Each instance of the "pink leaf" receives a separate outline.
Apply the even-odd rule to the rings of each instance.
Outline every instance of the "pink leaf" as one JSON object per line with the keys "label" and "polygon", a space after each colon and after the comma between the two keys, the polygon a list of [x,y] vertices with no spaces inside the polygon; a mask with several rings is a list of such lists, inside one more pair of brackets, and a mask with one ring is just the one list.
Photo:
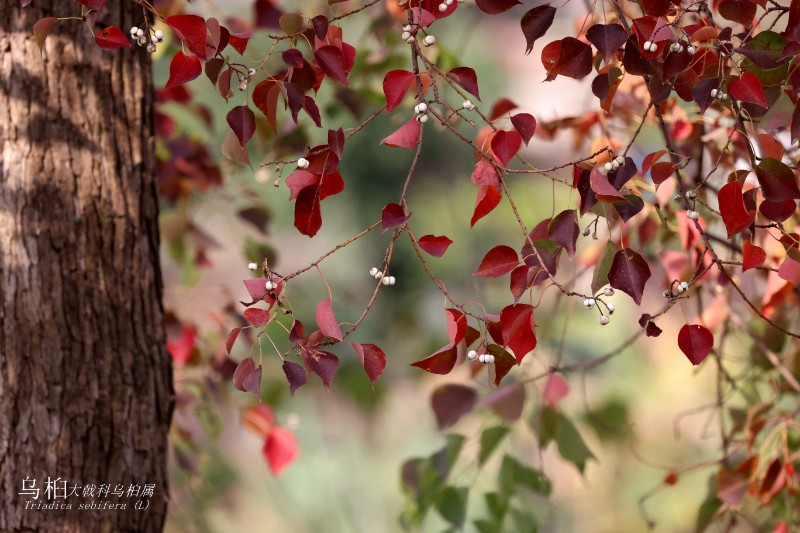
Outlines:
{"label": "pink leaf", "polygon": [[595,192],[597,199],[605,202],[628,201],[619,191],[617,191],[609,181],[608,177],[603,175],[597,168],[593,168],[590,174],[590,181],[591,189]]}
{"label": "pink leaf", "polygon": [[190,360],[195,348],[196,330],[191,327],[183,326],[180,338],[176,341],[167,341],[167,349],[172,357],[176,365],[181,366],[185,365]]}
{"label": "pink leaf", "polygon": [[368,377],[373,385],[379,376],[383,373],[386,363],[386,355],[379,347],[373,344],[364,344],[352,341],[351,345],[358,355]]}
{"label": "pink leaf", "polygon": [[741,78],[732,82],[729,87],[730,95],[734,98],[743,102],[757,105],[765,109],[768,107],[762,84],[756,75],[751,72],[744,72]]}
{"label": "pink leaf", "polygon": [[184,84],[197,78],[202,73],[202,69],[200,61],[197,56],[193,55],[189,56],[185,55],[182,51],[177,51],[170,64],[170,77],[164,89],[169,89]]}
{"label": "pink leaf", "polygon": [[248,308],[243,312],[244,317],[254,326],[259,327],[264,325],[268,323],[270,318],[270,313],[262,309],[254,308]]}
{"label": "pink leaf", "polygon": [[401,103],[410,86],[414,79],[414,74],[404,70],[394,70],[387,73],[383,81],[383,89],[387,102],[387,114],[395,108]]}
{"label": "pink leaf", "polygon": [[420,135],[420,123],[413,117],[396,131],[381,141],[381,143],[391,147],[401,147],[409,149],[415,149],[417,145]]}
{"label": "pink leaf", "polygon": [[242,329],[237,327],[230,331],[227,337],[226,342],[226,350],[229,355],[232,348],[238,336]]}
{"label": "pink leaf", "polygon": [[338,369],[339,363],[338,357],[331,353],[324,351],[318,350],[304,357],[304,361],[307,369],[316,374],[320,377],[326,389],[329,389],[332,381]]}
{"label": "pink leaf", "polygon": [[520,263],[516,250],[506,245],[500,245],[493,248],[485,255],[478,268],[473,275],[480,277],[500,277],[512,271]]}
{"label": "pink leaf", "polygon": [[190,51],[200,59],[206,59],[207,55],[206,50],[206,45],[207,27],[203,18],[196,15],[174,15],[166,18],[166,24],[175,31],[176,35],[187,44]]}
{"label": "pink leaf", "polygon": [[[114,26],[110,26],[97,33],[95,40],[97,45],[101,48],[107,50],[112,50],[122,47],[131,48],[131,45],[126,35],[118,28]],[[44,39],[42,39],[43,44]]]}
{"label": "pink leaf", "polygon": [[527,113],[519,113],[510,117],[512,124],[520,135],[526,146],[534,135],[537,123],[535,118],[531,115]]}
{"label": "pink leaf", "polygon": [[474,70],[468,67],[457,67],[448,72],[447,76],[452,79],[467,91],[476,97],[480,102],[480,100],[477,76]]}
{"label": "pink leaf", "polygon": [[269,467],[272,474],[276,476],[281,474],[299,455],[299,448],[293,433],[284,428],[276,427],[269,432],[265,440],[262,452],[267,461]]}
{"label": "pink leaf", "polygon": [[783,279],[795,285],[800,285],[800,262],[794,260],[794,259],[787,257],[778,269],[778,275]]}
{"label": "pink leaf", "polygon": [[404,224],[408,219],[410,215],[406,215],[402,206],[395,203],[390,203],[385,205],[382,211],[381,221],[382,229],[381,233],[385,233],[387,230],[392,229]]}
{"label": "pink leaf", "polygon": [[681,329],[678,336],[678,344],[680,348],[694,366],[701,363],[710,352],[713,346],[714,340],[712,333],[707,329],[700,325],[693,325],[685,324]]}
{"label": "pink leaf", "polygon": [[516,131],[509,131],[499,130],[493,137],[491,143],[491,149],[498,161],[506,168],[509,163],[519,150],[522,140],[520,134]]}
{"label": "pink leaf", "polygon": [[423,235],[425,236],[420,237],[418,241],[419,246],[427,253],[435,257],[442,257],[453,242],[452,240],[445,236]]}
{"label": "pink leaf", "polygon": [[241,146],[245,146],[255,132],[256,127],[255,120],[255,115],[249,107],[245,106],[237,106],[230,110],[226,118],[231,129],[236,135]]}
{"label": "pink leaf", "polygon": [[324,336],[340,341],[343,339],[342,332],[333,312],[331,299],[327,299],[319,302],[316,307],[316,319],[318,327]]}
{"label": "pink leaf", "polygon": [[463,416],[471,411],[475,406],[477,399],[477,392],[472,387],[456,384],[447,384],[441,386],[434,390],[431,396],[431,405],[435,415],[438,429],[441,431],[453,425]]}
{"label": "pink leaf", "polygon": [[542,391],[542,399],[544,404],[549,407],[556,408],[562,399],[568,395],[570,390],[569,386],[565,379],[559,374],[551,374],[548,379]]}

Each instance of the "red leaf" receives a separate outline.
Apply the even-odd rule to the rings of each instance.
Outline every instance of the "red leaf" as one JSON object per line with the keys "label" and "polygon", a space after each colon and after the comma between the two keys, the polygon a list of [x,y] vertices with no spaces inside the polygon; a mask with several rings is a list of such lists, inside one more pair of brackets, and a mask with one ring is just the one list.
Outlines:
{"label": "red leaf", "polygon": [[760,184],[763,190],[764,195],[768,200],[776,202],[800,198],[800,188],[798,190],[797,179],[791,169],[783,163],[775,159],[768,158],[764,158],[755,169]]}
{"label": "red leaf", "polygon": [[401,103],[410,86],[414,79],[414,74],[404,70],[394,70],[387,73],[383,81],[383,89],[387,102],[387,114],[394,109]]}
{"label": "red leaf", "polygon": [[463,416],[473,410],[477,400],[477,393],[473,388],[457,384],[447,384],[439,387],[433,391],[431,398],[431,406],[437,421],[437,426],[440,431],[452,426]]}
{"label": "red leaf", "polygon": [[732,82],[729,87],[730,95],[734,98],[740,101],[757,105],[765,109],[768,107],[762,84],[756,75],[751,72],[744,72],[741,78]]}
{"label": "red leaf", "polygon": [[167,349],[176,365],[181,366],[186,364],[190,360],[195,348],[195,344],[196,332],[194,328],[185,326],[182,329],[180,338],[176,341],[168,341],[166,344]]}
{"label": "red leaf", "polygon": [[250,38],[253,32],[249,31],[235,34],[230,34],[229,43],[240,55],[244,55],[246,49]]}
{"label": "red leaf", "polygon": [[746,271],[763,265],[766,259],[766,252],[761,248],[752,244],[749,240],[745,240],[743,245],[742,262],[742,272],[746,272]]}
{"label": "red leaf", "polygon": [[712,333],[707,329],[700,325],[693,325],[685,324],[681,329],[678,336],[678,344],[680,348],[694,366],[701,363],[710,352],[713,346],[714,340]]}
{"label": "red leaf", "polygon": [[485,216],[497,207],[502,199],[502,195],[499,187],[491,185],[480,185],[473,214],[471,219],[470,226],[474,226],[476,222]]}
{"label": "red leaf", "polygon": [[759,210],[764,217],[774,222],[783,222],[793,215],[796,209],[796,205],[795,200],[787,199],[786,200],[774,202],[769,200],[763,200],[759,206]]}
{"label": "red leaf", "polygon": [[33,32],[37,43],[41,51],[42,50],[47,36],[57,21],[57,17],[45,17],[38,20],[33,27]]}
{"label": "red leaf", "polygon": [[381,141],[381,144],[393,147],[401,147],[411,149],[416,149],[420,135],[420,123],[416,121],[416,119],[412,117],[409,121],[396,131]]}
{"label": "red leaf", "polygon": [[779,277],[795,285],[800,285],[800,262],[794,260],[794,259],[787,257],[778,269],[778,273]]}
{"label": "red leaf", "polygon": [[422,369],[431,373],[442,375],[448,374],[453,368],[457,360],[457,348],[451,344],[424,359],[413,363],[411,365]]}
{"label": "red leaf", "polygon": [[530,352],[535,348],[537,341],[535,334],[534,315],[534,311],[532,306],[527,304],[514,304],[504,308],[501,312],[500,317],[504,346],[510,348],[514,355],[518,363]]}
{"label": "red leaf", "polygon": [[229,355],[232,348],[238,336],[242,329],[237,327],[230,331],[227,337],[226,342],[226,350]]}
{"label": "red leaf", "polygon": [[577,222],[577,216],[575,210],[565,210],[552,219],[548,227],[548,238],[555,243],[565,248],[570,257],[574,256],[576,249],[576,244],[580,229]]}
{"label": "red leaf", "polygon": [[245,319],[247,319],[252,325],[257,327],[265,325],[269,322],[270,314],[269,312],[262,309],[256,308],[247,308],[243,314]]}
{"label": "red leaf", "polygon": [[338,369],[339,363],[338,357],[328,352],[322,351],[314,351],[312,354],[304,356],[304,360],[307,369],[316,374],[321,378],[324,386],[328,389]]}
{"label": "red leaf", "polygon": [[597,199],[606,202],[628,201],[627,199],[609,183],[608,177],[604,175],[596,168],[591,170],[590,177],[590,182],[591,188],[595,193]]}
{"label": "red leaf", "polygon": [[509,273],[520,263],[516,250],[506,245],[500,245],[493,248],[485,255],[478,268],[473,275],[480,277],[499,277]]}
{"label": "red leaf", "polygon": [[322,223],[320,205],[320,187],[316,185],[312,185],[305,188],[301,191],[296,200],[294,225],[302,234],[312,237],[319,231]]}
{"label": "red leaf", "polygon": [[345,58],[341,49],[331,45],[326,45],[314,51],[314,55],[317,62],[322,71],[329,77],[339,82],[344,86],[348,86],[347,73],[345,65]]}
{"label": "red leaf", "polygon": [[239,364],[234,372],[233,379],[234,386],[239,390],[243,392],[250,392],[259,397],[261,390],[262,368],[260,365],[256,367],[253,358],[248,358],[239,363]]}
{"label": "red leaf", "polygon": [[373,385],[376,380],[384,371],[386,363],[386,355],[377,345],[371,344],[364,344],[352,341],[351,345],[358,355],[368,377]]}
{"label": "red leaf", "polygon": [[471,181],[478,186],[487,185],[498,187],[501,185],[498,172],[492,163],[487,158],[481,158],[476,164],[471,175]]}
{"label": "red leaf", "polygon": [[333,173],[322,176],[320,187],[320,201],[328,197],[341,193],[344,189],[344,182],[342,176],[338,171],[334,171]]}
{"label": "red leaf", "polygon": [[[110,26],[97,33],[95,40],[97,45],[101,48],[107,50],[112,50],[122,47],[131,48],[131,45],[126,35],[118,28],[114,26]],[[37,31],[35,27],[33,31]],[[42,45],[44,40],[42,39]]]}
{"label": "red leaf", "polygon": [[399,226],[405,223],[408,219],[410,215],[407,216],[404,212],[403,207],[395,203],[389,203],[384,206],[381,217],[382,233]]}
{"label": "red leaf", "polygon": [[576,79],[582,79],[592,72],[592,54],[590,46],[572,37],[567,37],[559,41],[551,42],[543,49],[541,59],[546,71],[548,72],[547,81],[555,79],[557,75],[562,75]]}
{"label": "red leaf", "polygon": [[720,188],[718,195],[719,207],[723,221],[725,224],[729,238],[748,228],[752,224],[755,219],[755,211],[748,211],[745,206],[742,192],[742,188],[738,181],[733,181]]}
{"label": "red leaf", "polygon": [[570,390],[569,386],[565,379],[559,374],[551,374],[548,379],[542,391],[542,399],[544,404],[549,407],[556,408],[562,399],[568,395]]}
{"label": "red leaf", "polygon": [[457,67],[448,72],[447,76],[451,78],[467,91],[473,95],[480,101],[478,82],[476,73],[472,68],[466,67]]}
{"label": "red leaf", "polygon": [[620,24],[595,24],[588,29],[586,36],[589,41],[602,55],[604,59],[607,63],[628,39],[629,34]]}
{"label": "red leaf", "polygon": [[202,17],[195,15],[172,15],[165,20],[166,24],[172,28],[180,39],[186,43],[190,51],[200,59],[206,59],[207,55],[206,50],[206,41],[207,29],[205,21]]}
{"label": "red leaf", "polygon": [[519,150],[522,140],[520,134],[516,131],[507,131],[501,130],[496,132],[491,141],[491,148],[497,160],[506,168],[510,161],[516,154]]}
{"label": "red leaf", "polygon": [[249,278],[251,279],[242,280],[248,292],[252,299],[252,304],[265,298],[268,293],[265,285],[266,281],[264,278]]}
{"label": "red leaf", "polygon": [[265,116],[269,125],[275,130],[277,126],[277,104],[279,96],[281,93],[279,84],[272,80],[265,80],[255,85],[257,86],[253,89],[252,98],[254,104]]}
{"label": "red leaf", "polygon": [[466,316],[461,311],[454,309],[446,309],[446,315],[447,319],[448,333],[450,344],[455,345],[459,343],[463,340],[467,330],[467,323]]}
{"label": "red leaf", "polygon": [[502,13],[520,4],[519,0],[476,0],[476,4],[480,10],[490,15],[494,15]]}
{"label": "red leaf", "polygon": [[286,178],[286,184],[290,191],[290,200],[295,200],[304,189],[310,186],[318,184],[318,177],[314,174],[306,170],[301,169],[294,172]]}
{"label": "red leaf", "polygon": [[642,167],[641,171],[643,175],[645,173],[650,169],[651,165],[660,159],[660,158],[667,153],[666,150],[658,150],[660,151],[653,152],[645,156],[642,163]]}
{"label": "red leaf", "polygon": [[316,307],[316,319],[318,327],[324,336],[340,341],[344,338],[339,325],[334,315],[332,308],[332,302],[330,298],[319,302]]}
{"label": "red leaf", "polygon": [[241,146],[245,146],[252,137],[255,132],[256,127],[255,120],[255,115],[249,107],[245,106],[237,106],[230,110],[226,118],[231,129],[236,135]]}
{"label": "red leaf", "polygon": [[202,73],[202,69],[200,61],[196,55],[187,56],[181,51],[177,51],[170,64],[170,74],[169,79],[165,87],[167,90],[186,83],[195,79]]}
{"label": "red leaf", "polygon": [[442,257],[453,242],[452,240],[445,236],[424,235],[418,239],[418,243],[421,249],[422,249],[429,254],[435,257]]}
{"label": "red leaf", "polygon": [[518,107],[517,104],[507,98],[501,98],[494,104],[490,113],[488,117],[490,121],[493,121],[509,112]]}
{"label": "red leaf", "polygon": [[612,287],[621,291],[632,297],[636,304],[641,304],[641,300],[646,282],[650,278],[651,274],[648,264],[639,254],[630,249],[626,248],[618,251],[615,255],[608,276],[609,281]]}
{"label": "red leaf", "polygon": [[536,119],[531,115],[527,113],[519,113],[510,117],[512,124],[520,135],[526,146],[527,146],[530,140],[534,135],[536,127]]}
{"label": "red leaf", "polygon": [[652,165],[650,169],[651,178],[657,187],[672,176],[676,167],[672,162],[659,162]]}
{"label": "red leaf", "polygon": [[293,396],[296,390],[307,382],[307,373],[303,366],[288,360],[284,360],[282,368],[290,387],[290,395]]}
{"label": "red leaf", "polygon": [[533,49],[535,41],[544,35],[553,23],[556,9],[548,4],[544,4],[533,8],[525,13],[520,20],[521,28],[526,40],[526,54],[529,54]]}
{"label": "red leaf", "polygon": [[299,455],[299,448],[296,440],[292,432],[284,428],[276,427],[269,432],[265,440],[262,452],[267,461],[269,467],[272,474],[276,476],[281,474]]}

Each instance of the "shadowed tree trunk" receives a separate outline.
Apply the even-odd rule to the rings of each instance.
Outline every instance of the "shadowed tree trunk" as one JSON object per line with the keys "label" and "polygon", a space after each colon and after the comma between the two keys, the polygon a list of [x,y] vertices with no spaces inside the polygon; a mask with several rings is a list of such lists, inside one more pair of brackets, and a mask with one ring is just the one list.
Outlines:
{"label": "shadowed tree trunk", "polygon": [[[80,12],[76,2],[37,0],[24,9],[17,0],[0,1],[0,485],[2,489],[1,531],[95,531],[161,531],[167,508],[166,440],[172,411],[171,361],[165,347],[154,170],[153,101],[149,55],[142,49],[99,50],[89,29],[77,19],[57,22],[41,54],[31,32],[35,22],[43,16],[70,16]],[[110,2],[99,18],[99,26],[114,25],[124,30],[142,23],[142,8],[130,0]],[[126,505],[126,509],[78,509],[81,504],[102,506],[104,501]],[[73,510],[34,508],[51,503],[71,505]],[[143,495],[146,484],[152,486],[153,496]],[[46,492],[49,476],[56,491]],[[115,496],[120,484],[125,493]]]}

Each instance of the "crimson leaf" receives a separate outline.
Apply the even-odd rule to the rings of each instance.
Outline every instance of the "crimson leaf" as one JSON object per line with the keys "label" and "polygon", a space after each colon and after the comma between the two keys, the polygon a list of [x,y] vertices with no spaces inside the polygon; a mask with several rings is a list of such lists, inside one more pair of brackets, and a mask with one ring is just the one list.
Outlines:
{"label": "crimson leaf", "polygon": [[526,40],[526,54],[529,54],[533,49],[535,41],[544,35],[553,23],[556,9],[548,4],[544,4],[533,8],[525,13],[520,20],[521,28]]}
{"label": "crimson leaf", "polygon": [[427,253],[435,257],[442,257],[453,242],[452,240],[445,236],[424,235],[418,239],[419,246]]}
{"label": "crimson leaf", "polygon": [[319,302],[316,307],[316,319],[318,327],[324,336],[340,341],[343,339],[342,332],[333,312],[331,299],[326,299]]}
{"label": "crimson leaf", "polygon": [[500,277],[512,271],[520,263],[516,250],[506,245],[498,245],[490,250],[484,257],[479,266],[473,275],[480,277]]}
{"label": "crimson leaf", "polygon": [[452,426],[463,416],[471,411],[475,406],[477,399],[477,392],[472,387],[456,384],[447,384],[439,387],[433,391],[431,398],[431,404],[437,422],[437,426],[440,431]]}
{"label": "crimson leaf", "polygon": [[245,106],[237,106],[230,110],[227,115],[226,119],[231,129],[236,135],[241,146],[245,146],[255,132],[256,125],[255,122],[255,115],[249,107]]}
{"label": "crimson leaf", "polygon": [[414,79],[414,74],[404,70],[394,70],[387,73],[383,81],[383,89],[387,102],[387,114],[395,108],[401,103],[411,84]]}
{"label": "crimson leaf", "polygon": [[633,250],[627,248],[618,251],[615,255],[608,274],[608,278],[610,283],[613,288],[620,290],[632,297],[636,304],[641,304],[641,300],[646,282],[650,278],[651,274],[649,267],[645,259]]}
{"label": "crimson leaf", "polygon": [[187,56],[181,51],[177,51],[170,64],[170,73],[168,81],[165,87],[165,90],[184,84],[197,78],[202,73],[202,69],[200,61],[197,56],[193,55]]}
{"label": "crimson leaf", "polygon": [[678,344],[680,348],[694,366],[701,363],[710,352],[713,346],[714,339],[712,333],[703,326],[695,324],[693,325],[685,324],[681,329],[678,336]]}
{"label": "crimson leaf", "polygon": [[721,188],[718,193],[719,209],[729,237],[739,233],[751,225],[755,219],[755,211],[747,209],[745,205],[742,192],[742,188],[738,181],[732,181]]}

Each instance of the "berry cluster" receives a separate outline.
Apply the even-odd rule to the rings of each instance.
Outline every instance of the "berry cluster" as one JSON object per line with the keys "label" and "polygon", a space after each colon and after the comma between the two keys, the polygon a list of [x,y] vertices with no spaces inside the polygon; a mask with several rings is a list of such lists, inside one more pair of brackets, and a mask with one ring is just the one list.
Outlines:
{"label": "berry cluster", "polygon": [[726,101],[728,98],[728,94],[718,89],[712,89],[710,93],[711,97],[716,99],[719,101]]}
{"label": "berry cluster", "polygon": [[607,172],[615,171],[625,165],[625,158],[622,156],[618,156],[605,164],[604,167]]}
{"label": "berry cluster", "polygon": [[465,100],[462,105],[462,108],[466,110],[471,111],[475,109],[475,105],[469,100]]}
{"label": "berry cluster", "polygon": [[472,350],[468,352],[467,357],[471,361],[477,361],[481,363],[488,364],[493,364],[495,361],[495,356],[491,354],[478,354],[476,350]]}
{"label": "berry cluster", "polygon": [[[599,325],[607,325],[610,321],[610,317],[615,311],[615,305],[612,303],[608,303],[602,300],[599,301],[604,305],[606,310],[605,312],[598,306],[601,314],[599,321]],[[586,298],[583,302],[583,306],[588,309],[593,309],[597,304],[597,300],[594,298]],[[615,293],[614,289],[610,286],[603,289],[603,296],[608,297],[612,297]]]}
{"label": "berry cluster", "polygon": [[396,282],[396,278],[393,276],[384,276],[383,272],[376,267],[372,267],[369,272],[370,276],[371,276],[378,280],[381,280],[381,283],[386,286],[393,286]]}
{"label": "berry cluster", "polygon": [[258,72],[253,68],[250,68],[246,77],[242,78],[241,77],[238,87],[240,91],[244,91],[247,89],[248,85],[252,78]]}
{"label": "berry cluster", "polygon": [[[448,7],[454,3],[454,0],[445,0],[437,6],[440,12],[445,12],[448,8]],[[459,0],[462,1],[464,0]]]}
{"label": "berry cluster", "polygon": [[[684,50],[684,46],[682,42],[678,41],[673,43],[670,47],[670,51],[674,53],[680,53]],[[695,54],[697,49],[695,45],[689,44],[686,47],[686,52],[691,56]]]}
{"label": "berry cluster", "polygon": [[162,30],[154,30],[151,35],[149,28],[141,28],[134,26],[129,30],[132,37],[139,46],[146,46],[146,51],[153,54],[156,50],[156,45],[164,40],[164,34]]}
{"label": "berry cluster", "polygon": [[305,169],[309,167],[309,162],[306,158],[302,157],[300,157],[297,161],[297,167],[301,169]]}
{"label": "berry cluster", "polygon": [[643,50],[651,52],[656,52],[658,48],[658,44],[650,41],[646,41],[643,46]]}
{"label": "berry cluster", "polygon": [[427,103],[421,102],[415,106],[414,110],[415,114],[415,118],[418,122],[423,124],[428,121],[428,117],[427,113],[428,107]]}

